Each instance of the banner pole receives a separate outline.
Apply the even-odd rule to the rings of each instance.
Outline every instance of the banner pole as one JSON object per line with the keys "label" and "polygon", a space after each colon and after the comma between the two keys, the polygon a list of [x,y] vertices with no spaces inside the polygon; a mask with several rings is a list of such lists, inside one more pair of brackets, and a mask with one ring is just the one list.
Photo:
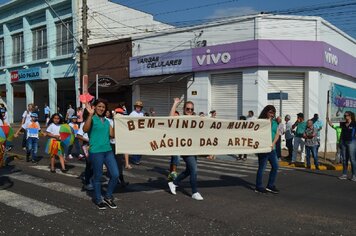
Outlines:
{"label": "banner pole", "polygon": [[[326,163],[326,159],[327,145],[327,140],[328,128],[328,124],[325,124],[325,133],[324,148],[324,160]],[[328,120],[329,116],[329,112],[330,96],[330,90],[328,90],[327,95],[327,103],[326,116],[326,120]]]}

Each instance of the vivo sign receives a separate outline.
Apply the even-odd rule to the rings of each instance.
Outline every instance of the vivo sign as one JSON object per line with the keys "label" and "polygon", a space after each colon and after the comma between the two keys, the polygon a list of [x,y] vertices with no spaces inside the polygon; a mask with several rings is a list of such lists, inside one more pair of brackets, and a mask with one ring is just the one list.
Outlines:
{"label": "vivo sign", "polygon": [[325,59],[326,62],[335,66],[339,65],[338,64],[338,56],[332,53],[331,54],[331,49],[330,47],[328,51],[324,51]]}
{"label": "vivo sign", "polygon": [[204,65],[217,64],[220,62],[224,63],[224,64],[228,63],[231,59],[231,55],[227,52],[225,52],[219,53],[221,52],[215,53],[211,53],[210,49],[206,49],[206,54],[202,55],[197,55],[196,58],[197,61],[200,66]]}

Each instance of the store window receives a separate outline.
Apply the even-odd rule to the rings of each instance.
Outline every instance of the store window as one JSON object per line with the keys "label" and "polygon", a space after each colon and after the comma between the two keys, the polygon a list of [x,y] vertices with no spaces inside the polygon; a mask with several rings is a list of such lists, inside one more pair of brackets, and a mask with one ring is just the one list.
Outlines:
{"label": "store window", "polygon": [[4,40],[2,37],[0,40],[0,64],[1,68],[3,66],[5,66],[5,59],[4,44]]}
{"label": "store window", "polygon": [[37,60],[47,58],[47,31],[46,27],[42,27],[40,28],[35,29],[32,31],[33,35],[33,60]]}
{"label": "store window", "polygon": [[12,36],[13,48],[13,64],[17,64],[25,62],[24,61],[24,46],[23,33],[19,33]]}
{"label": "store window", "polygon": [[61,22],[56,24],[57,36],[57,44],[56,46],[57,56],[65,55],[74,53],[73,52],[73,37],[69,31],[68,32],[67,27],[71,32],[73,27],[72,21],[66,21],[68,22],[64,22],[64,24]]}

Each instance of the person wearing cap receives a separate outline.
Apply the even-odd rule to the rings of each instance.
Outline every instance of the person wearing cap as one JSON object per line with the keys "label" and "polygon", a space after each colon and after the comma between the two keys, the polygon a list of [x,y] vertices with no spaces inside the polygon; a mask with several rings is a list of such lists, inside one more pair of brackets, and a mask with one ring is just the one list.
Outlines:
{"label": "person wearing cap", "polygon": [[[38,114],[36,113],[31,113],[30,118],[31,116],[31,120],[27,122],[18,129],[14,136],[18,137],[19,132],[23,129],[27,130],[26,131],[26,160],[27,162],[31,161],[36,164],[38,163],[37,155],[38,147],[39,134],[41,130],[40,125],[37,120],[38,118]],[[32,158],[29,157],[31,156]]]}
{"label": "person wearing cap", "polygon": [[[136,117],[144,117],[144,112],[142,111],[143,109],[143,105],[142,101],[138,100],[137,100],[134,105],[134,109],[130,114],[129,116]],[[142,155],[131,155],[130,160],[132,164],[139,165]]]}
{"label": "person wearing cap", "polygon": [[73,159],[72,151],[73,149],[73,145],[75,148],[75,154],[77,154],[79,160],[81,160],[84,156],[81,152],[81,150],[78,138],[77,139],[77,135],[79,128],[80,123],[77,122],[78,117],[74,115],[70,118],[69,126],[73,129],[73,133],[75,137],[73,144],[69,146],[66,153],[66,157],[69,159]]}
{"label": "person wearing cap", "polygon": [[290,115],[286,115],[285,118],[285,132],[286,146],[288,149],[288,155],[287,159],[290,160],[292,159],[293,147],[293,138],[294,138],[292,126],[294,124],[292,124]]}
{"label": "person wearing cap", "polygon": [[296,122],[292,125],[292,129],[294,129],[296,128],[294,139],[293,151],[292,158],[290,164],[295,164],[299,147],[300,145],[301,153],[301,161],[304,162],[303,157],[304,146],[303,135],[306,129],[307,124],[304,120],[304,114],[302,113],[298,113]]}

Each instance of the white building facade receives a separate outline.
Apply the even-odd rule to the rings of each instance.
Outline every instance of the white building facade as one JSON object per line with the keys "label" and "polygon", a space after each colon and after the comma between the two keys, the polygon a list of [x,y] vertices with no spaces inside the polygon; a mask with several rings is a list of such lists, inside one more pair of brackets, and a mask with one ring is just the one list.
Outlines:
{"label": "white building facade", "polygon": [[[242,17],[184,29],[175,30],[162,34],[157,34],[133,40],[133,56],[130,61],[130,74],[132,78],[133,92],[133,100],[142,99],[147,109],[151,107],[155,109],[159,115],[167,115],[174,97],[183,97],[194,102],[197,113],[202,112],[207,113],[211,110],[217,110],[217,117],[229,119],[237,119],[242,115],[247,115],[248,110],[254,110],[256,117],[266,104],[272,104],[276,106],[278,115],[284,116],[289,113],[294,121],[297,113],[302,112],[308,120],[317,112],[325,124],[321,133],[321,141],[325,138],[325,130],[327,102],[327,93],[333,83],[356,89],[356,40],[347,35],[334,26],[319,17],[310,17],[263,15],[257,15],[249,17]],[[282,104],[282,113],[279,112],[280,100],[268,100],[268,94],[281,92],[288,94],[288,100],[284,100]],[[328,150],[335,150],[335,135],[334,131],[328,131]],[[322,141],[321,150],[325,147]]]}

